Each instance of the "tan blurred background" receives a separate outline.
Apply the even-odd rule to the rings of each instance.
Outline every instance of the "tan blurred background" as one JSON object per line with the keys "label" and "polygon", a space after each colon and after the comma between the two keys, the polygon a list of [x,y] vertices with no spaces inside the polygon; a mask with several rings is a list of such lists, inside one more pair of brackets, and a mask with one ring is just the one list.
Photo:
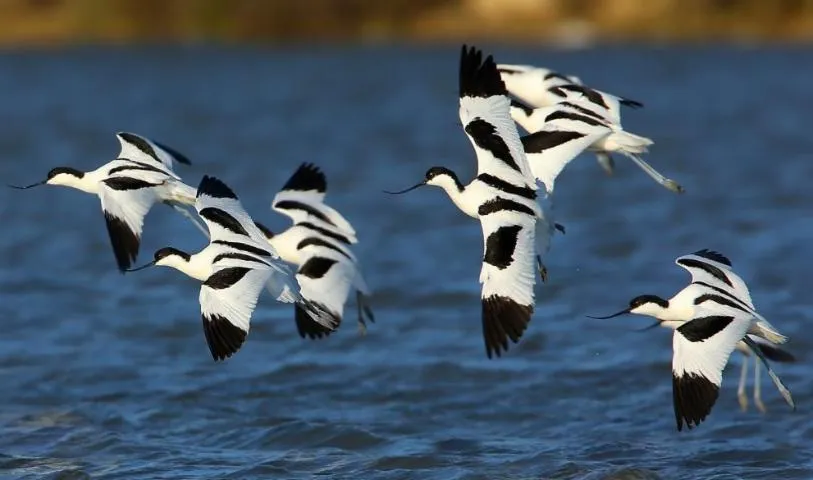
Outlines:
{"label": "tan blurred background", "polygon": [[425,41],[475,39],[544,43],[587,44],[599,40],[635,40],[672,41],[730,39],[740,41],[806,41],[813,38],[813,0],[353,0],[0,0],[0,43],[5,46],[124,42],[209,41],[315,41],[338,40],[361,41],[401,40]]}

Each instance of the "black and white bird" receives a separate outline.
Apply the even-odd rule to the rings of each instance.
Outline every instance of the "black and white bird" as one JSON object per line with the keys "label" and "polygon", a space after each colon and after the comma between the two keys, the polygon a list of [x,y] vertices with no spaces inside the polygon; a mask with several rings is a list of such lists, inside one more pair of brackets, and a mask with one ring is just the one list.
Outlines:
{"label": "black and white bird", "polygon": [[467,185],[463,185],[455,173],[447,168],[438,166],[429,169],[421,183],[400,192],[388,192],[398,194],[426,185],[442,187],[457,207],[466,214],[480,220],[484,243],[484,254],[480,278],[482,285],[482,322],[487,356],[499,355],[508,349],[508,340],[517,343],[531,320],[534,307],[534,257],[536,224],[542,213],[536,201],[537,187],[523,150],[517,129],[510,116],[508,95],[491,55],[483,61],[481,50],[464,46],[461,54],[459,78],[460,105],[459,112],[461,123],[476,153],[478,167],[476,177]]}
{"label": "black and white bird", "polygon": [[216,177],[204,176],[196,192],[195,209],[208,228],[210,243],[198,253],[190,254],[171,247],[165,247],[155,252],[153,261],[128,271],[135,271],[154,266],[164,266],[174,268],[202,283],[199,297],[203,327],[208,346],[214,360],[224,360],[238,351],[246,340],[251,317],[262,289],[267,288],[278,301],[285,303],[299,303],[312,314],[311,319],[330,331],[336,327],[331,316],[323,314],[302,298],[291,277],[291,272],[268,243],[263,234],[243,208],[238,198],[230,188]]}
{"label": "black and white bird", "polygon": [[597,152],[617,152],[629,158],[657,182],[669,190],[679,193],[684,191],[683,187],[673,180],[667,178],[642,159],[641,155],[647,152],[653,140],[625,131],[619,123],[613,121],[603,112],[581,99],[559,102],[552,106],[534,109],[516,100],[512,101],[511,113],[514,120],[527,131],[532,134],[539,133],[535,138],[539,154],[534,158],[529,158],[529,162],[536,177],[545,184],[548,192],[552,192],[555,178],[567,164],[585,150]]}
{"label": "black and white bird", "polygon": [[121,146],[121,151],[116,159],[91,172],[83,172],[70,167],[56,167],[48,173],[46,180],[22,187],[12,186],[12,188],[26,189],[41,185],[60,185],[96,195],[100,198],[108,232],[119,270],[124,271],[132,265],[138,254],[144,218],[154,204],[160,202],[170,206],[189,219],[205,233],[205,229],[194,216],[183,207],[195,204],[195,189],[183,183],[173,169],[175,163],[190,164],[189,160],[179,152],[157,142],[132,133],[120,132],[116,134]]}
{"label": "black and white bird", "polygon": [[[296,277],[303,297],[330,314],[338,325],[341,321],[348,296],[355,289],[358,312],[358,325],[362,334],[366,332],[366,319],[374,323],[374,316],[368,302],[370,291],[362,275],[358,260],[350,249],[351,245],[357,243],[356,232],[347,220],[337,211],[325,203],[327,184],[326,176],[317,166],[310,163],[303,163],[295,172],[276,195],[271,206],[274,210],[291,218],[293,225],[281,233],[275,234],[264,225],[258,224],[272,246],[284,261],[298,266]],[[302,337],[321,338],[332,331],[311,320],[301,305],[295,305],[295,319],[298,331]]]}
{"label": "black and white bird", "polygon": [[[621,125],[621,106],[639,109],[644,105],[637,101],[621,97],[587,87],[583,83],[578,77],[562,74],[546,68],[539,68],[527,65],[499,65],[500,73],[510,94],[532,108],[540,108],[552,106],[563,101],[581,99],[589,103],[591,108],[601,111],[602,115],[617,124]],[[595,152],[598,163],[609,174],[614,173],[614,162],[609,152],[597,150]]]}
{"label": "black and white bird", "polygon": [[[676,330],[673,339],[673,397],[678,430],[682,429],[683,422],[689,429],[703,421],[716,401],[722,379],[722,372],[731,353],[736,349],[748,355],[753,355],[763,363],[778,390],[789,405],[795,408],[791,394],[768,364],[768,359],[790,355],[778,346],[788,339],[755,310],[750,294],[744,282],[732,269],[728,258],[717,252],[704,249],[676,258],[676,264],[690,272],[692,282],[669,300],[653,295],[644,295],[634,298],[627,309],[607,317],[591,317],[604,319],[626,314],[648,315],[657,319],[656,324]],[[745,375],[744,368],[738,393],[742,403]]]}

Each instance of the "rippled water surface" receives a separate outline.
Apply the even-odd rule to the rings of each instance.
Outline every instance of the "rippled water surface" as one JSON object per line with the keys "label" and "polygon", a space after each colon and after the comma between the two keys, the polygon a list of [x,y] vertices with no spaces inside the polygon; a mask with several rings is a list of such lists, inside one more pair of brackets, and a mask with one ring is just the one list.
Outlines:
{"label": "rippled water surface", "polygon": [[[356,250],[374,294],[377,322],[360,338],[351,319],[327,341],[304,341],[296,333],[291,310],[262,297],[247,345],[222,365],[211,362],[200,326],[197,282],[165,268],[123,276],[116,272],[97,198],[61,187],[1,192],[0,353],[0,474],[8,478],[200,478],[519,479],[813,478],[808,352],[812,346],[810,301],[813,180],[813,51],[804,49],[694,48],[630,48],[565,51],[494,48],[499,61],[543,64],[579,75],[589,83],[646,103],[643,110],[623,112],[626,128],[654,138],[651,163],[687,187],[682,197],[664,190],[622,158],[615,177],[606,177],[590,156],[572,163],[557,183],[557,213],[568,234],[557,237],[548,259],[549,282],[537,289],[537,312],[522,342],[499,360],[486,360],[481,333],[478,277],[483,246],[479,224],[459,213],[440,191],[428,189],[393,198],[380,192],[415,184],[430,165],[447,165],[468,180],[475,170],[473,153],[457,119],[457,46],[427,48],[166,48],[4,53],[0,57],[0,178],[7,183],[31,183],[59,164],[90,170],[118,153],[114,131],[127,130],[152,136],[185,152],[195,164],[178,171],[193,186],[207,172],[231,184],[255,218],[280,231],[288,222],[268,209],[273,195],[301,161],[321,164],[329,178],[329,200],[355,224],[360,240]],[[739,411],[735,391],[741,358],[734,355],[713,414],[697,430],[676,432],[671,403],[671,334],[665,330],[633,331],[648,324],[645,318],[590,320],[584,315],[614,313],[638,293],[672,295],[689,276],[672,263],[676,256],[702,248],[725,251],[749,284],[759,309],[792,339],[788,346],[800,362],[774,365],[798,401],[792,413],[763,374],[767,414]],[[147,218],[141,260],[167,244],[193,251],[205,245],[202,236],[188,223],[160,205]]]}

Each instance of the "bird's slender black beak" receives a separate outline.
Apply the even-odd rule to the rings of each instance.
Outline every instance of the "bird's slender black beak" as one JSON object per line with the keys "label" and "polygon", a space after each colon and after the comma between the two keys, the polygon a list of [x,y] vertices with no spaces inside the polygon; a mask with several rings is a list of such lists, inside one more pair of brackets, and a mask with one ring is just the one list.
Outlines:
{"label": "bird's slender black beak", "polygon": [[650,330],[657,327],[661,326],[662,322],[663,321],[658,320],[657,321],[650,325],[646,327],[639,329],[635,330],[638,332],[642,332]]}
{"label": "bird's slender black beak", "polygon": [[137,268],[125,269],[124,272],[133,272],[137,271],[142,270],[155,265],[155,261],[153,261]]}
{"label": "bird's slender black beak", "polygon": [[587,316],[588,318],[597,319],[608,319],[616,317],[621,315],[628,314],[629,314],[631,309],[627,308],[617,313],[607,316]]}
{"label": "bird's slender black beak", "polygon": [[384,193],[395,195],[400,194],[406,193],[410,191],[414,190],[425,185],[426,185],[426,181],[423,181],[413,186],[401,191],[391,192],[393,191],[386,191],[385,189]]}
{"label": "bird's slender black beak", "polygon": [[11,188],[23,190],[46,184],[47,180],[39,182],[29,185],[25,186],[7,185]]}

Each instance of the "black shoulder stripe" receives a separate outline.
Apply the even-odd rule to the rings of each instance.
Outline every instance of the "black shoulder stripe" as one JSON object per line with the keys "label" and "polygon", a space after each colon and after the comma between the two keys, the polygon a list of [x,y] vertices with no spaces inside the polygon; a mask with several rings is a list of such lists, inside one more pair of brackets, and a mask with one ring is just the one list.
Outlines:
{"label": "black shoulder stripe", "polygon": [[746,309],[750,312],[753,312],[753,309],[749,306],[745,302],[738,298],[730,292],[716,286],[701,281],[693,282],[694,283],[706,287],[713,290],[717,293],[732,301],[737,303],[742,309]]}
{"label": "black shoulder stripe", "polygon": [[465,125],[465,131],[472,139],[477,146],[491,153],[496,159],[500,160],[514,170],[521,171],[511,154],[509,148],[502,137],[497,134],[496,127],[488,122],[480,118],[476,118]]}
{"label": "black shoulder stripe", "polygon": [[719,268],[713,265],[694,259],[680,259],[678,263],[688,268],[694,268],[702,270],[717,279],[728,285],[733,287],[733,284],[726,274]]}
{"label": "black shoulder stripe", "polygon": [[269,263],[253,255],[248,254],[244,253],[234,252],[227,252],[219,254],[214,258],[212,263],[215,264],[219,261],[225,259],[233,259],[256,263],[267,266],[271,266]]}
{"label": "black shoulder stripe", "polygon": [[555,86],[557,87],[552,87],[548,89],[549,92],[560,97],[566,97],[567,95],[561,88],[560,86]]}
{"label": "black shoulder stripe", "polygon": [[560,88],[580,93],[586,97],[588,101],[604,108],[609,108],[601,94],[595,90],[579,85],[574,84],[570,84],[564,85]]}
{"label": "black shoulder stripe", "polygon": [[517,108],[523,111],[526,116],[532,116],[534,109],[528,105],[512,97],[510,101],[510,106]]}
{"label": "black shoulder stripe", "polygon": [[163,170],[150,165],[139,162],[135,162],[128,160],[134,165],[127,165],[115,167],[107,172],[108,176],[125,171],[149,171],[164,174],[168,173]]}
{"label": "black shoulder stripe", "polygon": [[339,253],[345,257],[352,260],[350,256],[341,248],[331,243],[319,238],[315,237],[306,238],[299,243],[296,248],[299,250],[309,246],[317,246],[326,248],[335,251]]}
{"label": "black shoulder stripe", "polygon": [[244,267],[229,267],[220,270],[211,275],[203,284],[205,286],[215,290],[219,290],[229,288],[241,280],[251,269]]}
{"label": "black shoulder stripe", "polygon": [[289,190],[300,191],[316,191],[320,193],[325,193],[327,185],[326,177],[322,171],[315,165],[311,163],[303,163],[293,174],[281,189],[283,191]]}
{"label": "black shoulder stripe", "polygon": [[459,76],[459,94],[460,98],[467,97],[481,97],[485,98],[498,95],[507,95],[506,89],[493,58],[489,55],[483,62],[482,57],[482,52],[473,45],[469,50],[464,44],[461,53]]}
{"label": "black shoulder stripe", "polygon": [[211,243],[223,245],[255,255],[266,257],[270,257],[271,253],[268,251],[259,247],[240,242],[220,240],[215,240]]}
{"label": "black shoulder stripe", "polygon": [[592,117],[598,120],[603,121],[605,120],[601,115],[596,112],[589,109],[573,103],[567,102],[561,102],[559,105],[563,107],[567,107],[576,110],[582,114],[588,116]]}
{"label": "black shoulder stripe", "polygon": [[713,294],[705,294],[698,297],[694,300],[694,305],[699,305],[705,302],[710,301],[724,306],[728,306],[747,313],[750,313],[750,309],[745,309],[741,304],[721,295]]}
{"label": "black shoulder stripe", "polygon": [[221,198],[238,199],[235,193],[222,181],[215,177],[204,175],[198,187],[197,196],[206,195],[215,198]]}
{"label": "black shoulder stripe", "polygon": [[727,257],[722,254],[718,252],[706,249],[702,249],[692,254],[698,256],[732,267],[732,263]]}
{"label": "black shoulder stripe", "polygon": [[249,236],[244,227],[232,216],[228,213],[218,208],[212,207],[203,208],[198,214],[205,219],[220,226],[225,229],[240,235]]}
{"label": "black shoulder stripe", "polygon": [[333,265],[337,263],[337,261],[332,259],[321,257],[312,257],[299,268],[296,275],[303,275],[312,279],[318,279],[323,277]]}
{"label": "black shoulder stripe", "polygon": [[348,245],[352,244],[349,239],[349,238],[325,228],[315,225],[309,222],[302,222],[297,225],[304,227],[338,241]]}
{"label": "black shoulder stripe", "polygon": [[286,210],[298,210],[302,211],[331,225],[335,226],[334,222],[329,219],[328,216],[317,209],[307,204],[298,201],[290,200],[282,200],[274,205],[275,208]]}
{"label": "black shoulder stripe", "polygon": [[161,185],[161,183],[154,184],[146,181],[130,177],[122,176],[106,178],[103,182],[111,189],[119,191],[135,190],[153,187]]}
{"label": "black shoulder stripe", "polygon": [[517,195],[532,200],[537,198],[536,192],[532,189],[524,186],[518,186],[510,183],[490,174],[484,173],[477,176],[478,180],[492,187],[500,190],[508,194]]}
{"label": "black shoulder stripe", "polygon": [[727,327],[734,319],[734,316],[726,316],[716,315],[696,318],[678,327],[677,331],[690,342],[696,342],[703,341],[717,334]]}
{"label": "black shoulder stripe", "polygon": [[499,269],[505,269],[513,263],[514,257],[514,251],[516,247],[519,233],[523,228],[518,225],[512,225],[508,226],[503,226],[494,231],[487,237],[483,261]]}
{"label": "black shoulder stripe", "polygon": [[564,75],[557,72],[550,72],[544,76],[544,80],[548,80],[556,78],[564,81],[568,83],[572,83],[570,79],[569,79],[565,76]]}
{"label": "black shoulder stripe", "polygon": [[586,135],[578,132],[561,130],[547,131],[543,130],[522,137],[521,140],[523,145],[524,151],[528,154],[542,153],[546,150],[563,145],[568,142],[582,138]]}
{"label": "black shoulder stripe", "polygon": [[502,211],[512,211],[525,214],[532,216],[536,216],[534,212],[531,208],[527,206],[512,200],[497,197],[487,201],[478,207],[478,215],[483,216]]}
{"label": "black shoulder stripe", "polygon": [[585,124],[593,126],[607,126],[604,122],[595,119],[595,118],[560,109],[555,111],[547,116],[545,119],[545,123],[559,119],[568,120],[585,123]]}

